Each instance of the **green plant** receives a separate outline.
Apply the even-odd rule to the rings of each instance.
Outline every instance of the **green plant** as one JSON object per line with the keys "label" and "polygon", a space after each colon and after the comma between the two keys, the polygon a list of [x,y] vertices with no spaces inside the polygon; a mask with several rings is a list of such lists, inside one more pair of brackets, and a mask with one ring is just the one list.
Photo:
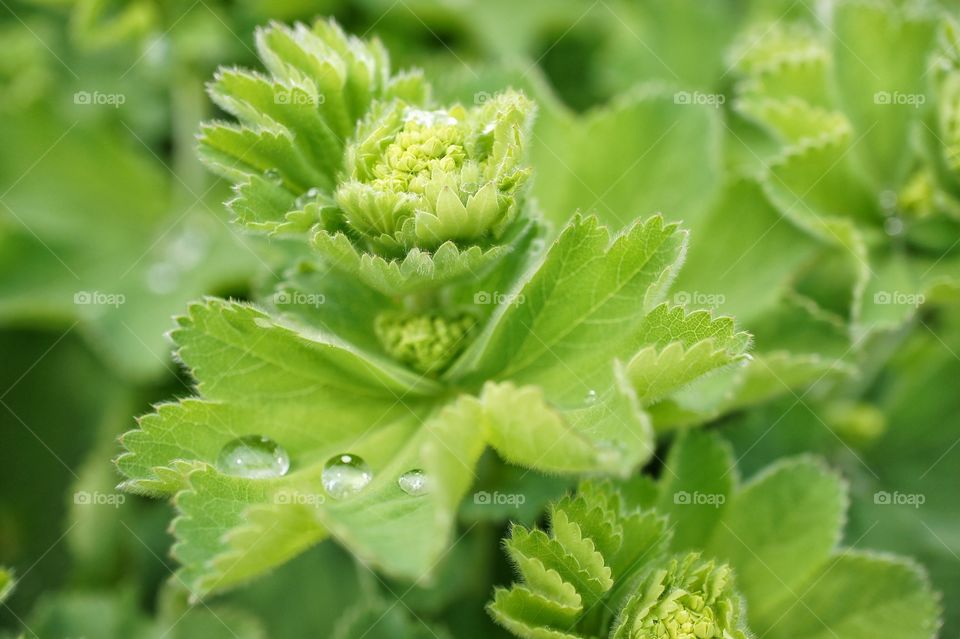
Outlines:
{"label": "green plant", "polygon": [[596,637],[704,639],[759,636],[783,638],[931,637],[937,632],[938,602],[922,569],[907,560],[840,546],[847,505],[846,485],[815,459],[802,457],[777,462],[741,486],[731,450],[714,435],[696,434],[682,437],[671,449],[658,484],[643,478],[618,487],[610,483],[584,483],[550,508],[550,533],[515,525],[504,546],[523,581],[505,589],[497,589],[489,609],[494,618],[517,636],[529,639]]}
{"label": "green plant", "polygon": [[[472,482],[475,461],[489,444],[508,462],[551,473],[611,472],[625,476],[651,457],[654,441],[643,407],[705,374],[743,359],[748,340],[730,321],[661,302],[683,254],[686,234],[655,216],[614,236],[594,219],[576,216],[549,247],[538,241],[538,216],[521,189],[528,170],[520,163],[531,104],[519,94],[504,94],[470,110],[429,105],[427,85],[418,74],[392,74],[380,45],[347,37],[334,23],[320,22],[313,27],[270,27],[258,33],[258,47],[273,77],[233,70],[219,73],[210,93],[241,122],[206,126],[201,139],[204,159],[238,186],[231,207],[243,224],[300,242],[292,268],[261,307],[214,299],[193,305],[172,335],[179,356],[197,378],[201,396],[161,406],[122,440],[127,452],[118,459],[126,490],[153,495],[174,495],[180,514],[174,525],[183,579],[197,595],[232,586],[292,557],[329,534],[388,573],[420,578],[448,545],[456,507]],[[423,474],[429,487],[413,496],[403,486],[408,473]]]}
{"label": "green plant", "polygon": [[[0,577],[0,638],[378,637],[776,637],[831,639],[951,637],[960,626],[956,500],[958,401],[948,384],[960,374],[958,115],[960,52],[955,7],[928,0],[607,0],[588,6],[571,0],[231,1],[7,0],[0,15],[6,54],[0,69],[0,229],[0,353],[0,424]],[[319,14],[337,16],[308,25],[255,27]]]}

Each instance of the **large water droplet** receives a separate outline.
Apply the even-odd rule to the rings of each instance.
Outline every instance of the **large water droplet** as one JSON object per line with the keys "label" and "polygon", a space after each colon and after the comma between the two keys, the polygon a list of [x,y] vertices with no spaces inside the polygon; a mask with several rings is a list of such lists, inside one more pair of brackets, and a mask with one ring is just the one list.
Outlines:
{"label": "large water droplet", "polygon": [[369,484],[373,476],[372,472],[368,464],[360,456],[345,453],[334,456],[327,461],[323,469],[321,477],[322,484],[327,493],[334,499],[342,499],[353,495],[359,492]]}
{"label": "large water droplet", "polygon": [[217,459],[217,466],[220,471],[227,474],[248,478],[258,479],[278,477],[286,474],[289,468],[290,462],[287,452],[278,444],[269,438],[258,435],[248,435],[233,440],[224,445]]}
{"label": "large water droplet", "polygon": [[402,474],[398,479],[398,486],[407,494],[413,496],[421,496],[427,494],[428,490],[428,478],[425,472],[420,469],[413,469]]}
{"label": "large water droplet", "polygon": [[264,170],[263,177],[267,180],[273,182],[274,184],[281,185],[283,181],[280,171],[274,168]]}

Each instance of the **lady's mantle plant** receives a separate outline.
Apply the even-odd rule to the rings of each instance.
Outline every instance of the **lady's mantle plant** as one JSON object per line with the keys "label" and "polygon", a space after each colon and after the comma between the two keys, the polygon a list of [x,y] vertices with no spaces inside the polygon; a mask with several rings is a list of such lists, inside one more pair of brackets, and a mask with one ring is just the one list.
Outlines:
{"label": "lady's mantle plant", "polygon": [[622,485],[588,482],[550,508],[550,533],[515,525],[504,545],[522,580],[507,589],[498,588],[488,609],[495,620],[520,638],[583,639],[591,636],[618,639],[731,639],[757,636],[784,639],[932,638],[938,629],[938,604],[922,569],[902,559],[839,546],[847,503],[845,484],[814,459],[798,458],[775,463],[741,487],[731,451],[717,437],[700,433],[680,438],[665,462],[663,478],[656,484],[644,477]]}
{"label": "lady's mantle plant", "polygon": [[257,32],[257,47],[270,75],[234,69],[220,71],[209,90],[218,104],[239,120],[205,125],[200,150],[210,166],[237,185],[231,206],[241,226],[294,240],[302,247],[274,292],[251,304],[211,298],[193,305],[172,334],[180,358],[196,378],[198,396],[160,406],[122,439],[126,452],[117,460],[129,491],[174,498],[179,514],[173,525],[182,579],[197,596],[245,581],[330,535],[392,575],[423,578],[448,544],[457,505],[474,480],[473,466],[488,445],[509,462],[549,473],[629,473],[650,457],[654,443],[644,405],[710,371],[742,359],[749,339],[729,319],[667,306],[661,300],[683,257],[685,233],[658,217],[636,222],[614,237],[593,218],[576,216],[549,247],[543,246],[538,216],[524,189],[530,173],[523,160],[533,105],[519,93],[506,92],[475,108],[433,105],[428,85],[418,73],[394,73],[380,44],[347,37],[334,23],[320,22],[311,27],[274,25]]}

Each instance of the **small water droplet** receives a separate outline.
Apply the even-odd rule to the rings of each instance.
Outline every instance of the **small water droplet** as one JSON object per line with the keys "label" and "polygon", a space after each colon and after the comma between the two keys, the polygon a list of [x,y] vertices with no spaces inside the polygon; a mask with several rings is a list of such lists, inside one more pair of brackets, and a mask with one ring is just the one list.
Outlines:
{"label": "small water droplet", "polygon": [[327,461],[323,469],[321,477],[322,484],[327,493],[334,499],[342,499],[353,495],[359,492],[369,484],[373,476],[372,472],[368,464],[360,456],[345,453],[334,456]]}
{"label": "small water droplet", "polygon": [[591,389],[587,391],[584,397],[584,401],[587,405],[591,405],[595,403],[597,399],[598,395],[595,389]]}
{"label": "small water droplet", "polygon": [[413,496],[421,496],[427,494],[428,490],[428,479],[426,473],[420,469],[413,469],[402,474],[398,479],[398,486],[407,494]]}
{"label": "small water droplet", "polygon": [[285,475],[289,469],[290,461],[286,450],[271,439],[261,435],[249,435],[234,439],[223,446],[217,458],[217,467],[223,473],[246,478],[259,479],[278,477]]}
{"label": "small water droplet", "polygon": [[469,194],[474,194],[478,191],[480,187],[478,183],[472,182],[464,182],[460,187],[461,192]]}
{"label": "small water droplet", "polygon": [[298,197],[295,202],[295,209],[303,209],[310,203],[314,201],[319,197],[321,193],[320,189],[316,187],[313,187]]}
{"label": "small water droplet", "polygon": [[615,464],[621,462],[623,455],[623,451],[621,446],[615,442],[605,440],[596,442],[597,456],[598,461],[603,465]]}
{"label": "small water droplet", "polygon": [[273,182],[275,184],[280,185],[284,182],[280,171],[274,168],[264,170],[263,177],[269,181]]}
{"label": "small water droplet", "polygon": [[891,236],[896,236],[902,233],[904,226],[902,219],[898,217],[888,217],[884,223],[884,229],[887,234]]}

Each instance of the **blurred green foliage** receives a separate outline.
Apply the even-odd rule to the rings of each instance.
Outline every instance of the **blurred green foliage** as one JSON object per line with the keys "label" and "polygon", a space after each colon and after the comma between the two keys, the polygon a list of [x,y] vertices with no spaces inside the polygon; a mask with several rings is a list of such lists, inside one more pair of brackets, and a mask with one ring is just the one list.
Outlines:
{"label": "blurred green foliage", "polygon": [[[944,638],[960,633],[960,401],[954,388],[960,376],[959,211],[956,5],[909,1],[816,3],[800,1],[591,0],[317,0],[4,0],[0,8],[0,354],[0,565],[14,568],[17,586],[0,608],[0,636],[191,637],[352,636],[351,626],[367,618],[373,636],[501,636],[481,608],[493,584],[508,584],[512,573],[497,549],[507,514],[461,512],[463,540],[445,560],[434,589],[385,580],[328,542],[255,583],[191,608],[182,586],[172,579],[168,505],[114,492],[116,440],[151,403],[192,393],[163,335],[189,302],[209,293],[245,298],[254,290],[269,290],[290,248],[236,232],[222,204],[230,192],[196,161],[194,136],[202,120],[220,116],[203,93],[218,64],[253,64],[252,31],[257,24],[333,15],[351,32],[381,36],[400,66],[421,65],[435,78],[439,97],[474,103],[509,85],[525,90],[540,104],[534,139],[535,193],[546,217],[557,227],[578,209],[592,210],[613,227],[658,210],[691,228],[693,241],[673,296],[735,315],[756,338],[753,364],[720,374],[653,408],[659,432],[707,423],[732,440],[745,475],[788,453],[821,453],[851,481],[851,514],[845,543],[911,555],[926,566],[945,601]],[[480,467],[481,487],[537,496],[519,516],[532,521],[543,502],[569,487],[518,473],[491,458]],[[879,109],[880,91],[923,97],[921,104]],[[749,65],[757,51],[787,54],[776,68]]]}

